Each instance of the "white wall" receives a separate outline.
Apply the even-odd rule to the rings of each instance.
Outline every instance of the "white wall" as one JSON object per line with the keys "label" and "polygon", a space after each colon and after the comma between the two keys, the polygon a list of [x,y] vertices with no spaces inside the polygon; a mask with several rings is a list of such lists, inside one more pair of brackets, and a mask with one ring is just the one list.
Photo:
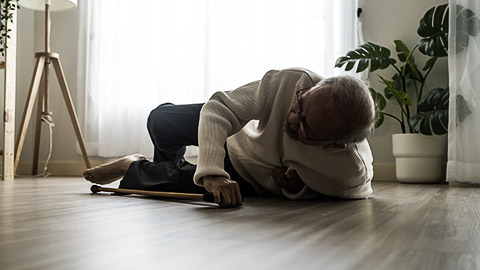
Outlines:
{"label": "white wall", "polygon": [[[387,46],[394,52],[393,39],[400,39],[412,47],[419,39],[416,32],[418,22],[428,8],[446,2],[439,0],[401,0],[359,0],[359,4],[363,11],[361,16],[364,27],[365,40]],[[17,108],[16,119],[18,128],[34,66],[34,51],[43,51],[44,38],[43,33],[44,22],[43,13],[21,9],[19,13],[17,84]],[[63,66],[73,99],[76,105],[77,95],[77,66],[78,9],[52,14],[52,50],[60,53]],[[55,122],[53,153],[52,158],[53,166],[66,162],[82,164],[82,158],[75,150],[75,135],[55,77],[51,75],[51,108]],[[386,124],[375,132],[375,135],[370,139],[376,163],[393,163],[393,157],[391,153],[391,134],[399,132],[399,127],[394,122],[387,119]],[[430,87],[446,86],[448,82],[447,64],[445,60],[441,60],[432,74]],[[31,162],[33,150],[33,126],[31,122],[22,157],[21,162]],[[40,159],[45,160],[48,144],[48,135],[46,126],[44,126],[42,136],[42,149]],[[382,89],[376,76],[371,76],[372,86],[378,90]],[[385,72],[386,76],[391,76],[392,72]],[[397,109],[391,103],[390,109]],[[420,55],[415,55],[422,62]]]}

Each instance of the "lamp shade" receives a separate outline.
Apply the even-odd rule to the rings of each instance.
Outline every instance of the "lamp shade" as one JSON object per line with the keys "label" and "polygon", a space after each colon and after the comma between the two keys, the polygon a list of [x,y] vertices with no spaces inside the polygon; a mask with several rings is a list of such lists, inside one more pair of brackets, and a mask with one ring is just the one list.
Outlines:
{"label": "lamp shade", "polygon": [[43,11],[45,10],[45,5],[46,3],[50,4],[50,10],[53,11],[59,11],[71,9],[75,8],[77,5],[77,0],[22,0],[17,3],[21,6],[25,8],[34,10]]}

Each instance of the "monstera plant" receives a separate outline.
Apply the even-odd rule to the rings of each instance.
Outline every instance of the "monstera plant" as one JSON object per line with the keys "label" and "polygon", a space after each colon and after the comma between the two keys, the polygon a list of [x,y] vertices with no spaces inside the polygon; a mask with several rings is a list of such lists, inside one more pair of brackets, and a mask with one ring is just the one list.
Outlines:
{"label": "monstera plant", "polygon": [[[416,32],[421,38],[417,45],[410,48],[400,40],[394,40],[398,60],[391,57],[391,52],[388,48],[369,42],[361,45],[356,49],[337,59],[335,67],[344,67],[347,71],[352,70],[356,65],[356,73],[361,72],[369,68],[370,72],[391,68],[396,71],[390,79],[377,75],[385,87],[383,93],[370,88],[371,94],[375,102],[377,118],[376,127],[381,126],[386,116],[391,118],[398,122],[403,133],[419,133],[427,135],[439,135],[447,133],[448,121],[449,91],[448,87],[433,89],[427,92],[424,88],[428,78],[438,58],[448,56],[449,4],[444,4],[429,9],[420,21]],[[457,27],[457,53],[468,46],[469,38],[477,35],[480,30],[480,21],[473,11],[460,5],[456,5]],[[387,105],[387,100],[393,100],[399,107],[399,113],[395,115],[384,111]],[[413,53],[417,50],[428,58],[421,69],[417,63]],[[458,114],[461,122],[471,111],[467,109]],[[456,100],[460,103],[466,103],[462,96],[457,96]]]}

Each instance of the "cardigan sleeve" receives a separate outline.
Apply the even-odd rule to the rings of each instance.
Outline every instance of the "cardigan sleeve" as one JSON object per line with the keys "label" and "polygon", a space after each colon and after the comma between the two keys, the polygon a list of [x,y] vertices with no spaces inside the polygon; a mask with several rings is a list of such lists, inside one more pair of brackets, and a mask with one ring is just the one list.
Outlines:
{"label": "cardigan sleeve", "polygon": [[198,135],[199,153],[197,167],[194,177],[195,184],[203,186],[203,176],[212,175],[223,176],[229,178],[228,173],[224,170],[225,144],[227,138],[241,130],[250,120],[263,118],[262,114],[269,111],[274,98],[278,71],[269,71],[260,81],[256,81],[248,84],[229,92],[216,92],[203,107],[200,114],[199,131]]}

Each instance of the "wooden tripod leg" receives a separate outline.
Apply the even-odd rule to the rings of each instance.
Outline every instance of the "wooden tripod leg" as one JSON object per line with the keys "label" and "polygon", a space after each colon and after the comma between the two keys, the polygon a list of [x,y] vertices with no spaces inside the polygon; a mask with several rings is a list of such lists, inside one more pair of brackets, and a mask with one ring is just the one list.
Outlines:
{"label": "wooden tripod leg", "polygon": [[19,129],[20,132],[17,141],[15,149],[16,149],[14,171],[16,172],[24,142],[25,141],[26,133],[33,109],[34,103],[38,92],[40,81],[43,71],[45,60],[45,56],[41,56],[37,58],[37,59],[28,95],[24,111]]}
{"label": "wooden tripod leg", "polygon": [[67,107],[76,135],[85,163],[87,168],[91,168],[85,145],[81,131],[79,127],[78,119],[76,114],[68,87],[64,74],[61,64],[58,58],[51,58],[60,86]]}
{"label": "wooden tripod leg", "polygon": [[32,175],[36,175],[38,172],[39,153],[40,147],[41,129],[41,125],[42,119],[41,121],[43,110],[43,101],[45,97],[46,86],[44,86],[46,76],[48,76],[47,69],[48,67],[46,63],[44,66],[43,75],[42,75],[38,93],[37,106],[36,124],[35,129],[35,134],[34,149],[32,169]]}

